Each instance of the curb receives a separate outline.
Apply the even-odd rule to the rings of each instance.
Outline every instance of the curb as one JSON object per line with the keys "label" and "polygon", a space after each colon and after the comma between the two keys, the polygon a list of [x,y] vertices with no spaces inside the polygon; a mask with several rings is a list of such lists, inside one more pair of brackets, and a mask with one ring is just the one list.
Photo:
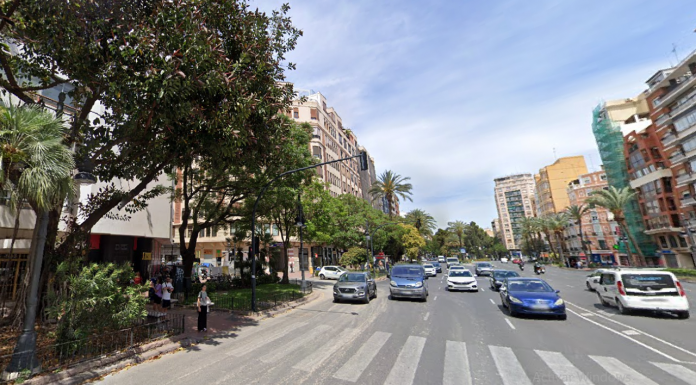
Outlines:
{"label": "curb", "polygon": [[[162,355],[173,352],[181,348],[187,348],[203,339],[180,336],[175,336],[170,338],[154,341],[111,356],[93,359],[77,365],[59,373],[44,374],[24,381],[24,384],[33,385],[46,385],[50,384],[73,385],[82,384],[88,381],[96,379],[116,371],[119,371],[131,365],[139,364]],[[242,312],[247,315],[254,315],[257,320],[267,319],[288,311],[317,299],[321,294],[314,291],[309,295],[296,300],[269,311],[256,313]],[[207,339],[223,336],[229,332],[222,332],[206,335]]]}

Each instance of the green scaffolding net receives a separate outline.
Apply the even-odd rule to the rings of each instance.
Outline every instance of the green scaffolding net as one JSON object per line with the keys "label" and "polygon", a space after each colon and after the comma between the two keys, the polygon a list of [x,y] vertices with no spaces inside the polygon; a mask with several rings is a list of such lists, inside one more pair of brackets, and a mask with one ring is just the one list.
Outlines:
{"label": "green scaffolding net", "polygon": [[[600,104],[593,111],[592,129],[597,143],[609,185],[618,189],[629,186],[629,176],[623,149],[623,134],[619,125],[608,117],[604,108],[604,104]],[[645,227],[637,199],[635,197],[628,208],[627,206],[624,212],[629,232],[633,235],[644,255],[648,257],[654,256],[657,250],[656,246],[650,237],[644,233]],[[625,252],[625,243],[621,242],[619,250]],[[631,244],[631,252],[636,253],[635,248]]]}

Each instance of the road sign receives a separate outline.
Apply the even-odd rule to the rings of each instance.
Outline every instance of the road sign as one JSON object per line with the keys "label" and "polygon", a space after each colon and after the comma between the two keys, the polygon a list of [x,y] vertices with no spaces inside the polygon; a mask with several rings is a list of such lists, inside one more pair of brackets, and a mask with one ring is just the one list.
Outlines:
{"label": "road sign", "polygon": [[462,253],[466,253],[466,249],[465,248],[461,248],[460,251]]}

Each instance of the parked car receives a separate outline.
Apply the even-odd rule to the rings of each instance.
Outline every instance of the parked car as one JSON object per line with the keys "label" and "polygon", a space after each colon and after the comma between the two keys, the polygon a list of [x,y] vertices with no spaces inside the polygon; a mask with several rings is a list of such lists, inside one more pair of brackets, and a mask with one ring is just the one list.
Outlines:
{"label": "parked car", "polygon": [[508,263],[509,261],[509,259],[505,257],[501,257],[500,260],[501,263]]}
{"label": "parked car", "polygon": [[506,278],[520,277],[518,273],[514,271],[496,269],[491,272],[490,277],[490,286],[491,290],[496,291],[500,288]]}
{"label": "parked car", "polygon": [[598,283],[597,293],[600,303],[605,306],[616,306],[621,314],[629,314],[635,310],[648,310],[670,312],[675,314],[681,319],[690,318],[689,303],[685,292],[680,282],[675,275],[670,272],[655,270],[630,269],[603,270]]}
{"label": "parked car", "polygon": [[455,257],[451,257],[446,259],[447,266],[448,268],[453,264],[457,264],[459,263],[459,259]]}
{"label": "parked car", "polygon": [[494,268],[490,263],[486,262],[476,262],[475,265],[475,274],[479,276],[484,275],[490,275],[490,274]]}
{"label": "parked car", "polygon": [[546,282],[538,278],[516,277],[506,279],[500,289],[500,296],[502,304],[508,311],[511,316],[515,316],[519,314],[538,315],[551,315],[563,320],[567,319],[565,304],[563,300],[559,295],[559,291],[554,289]]}
{"label": "parked car", "polygon": [[323,266],[320,270],[318,274],[321,279],[339,279],[340,276],[348,271],[340,266]]}
{"label": "parked car", "polygon": [[602,273],[606,269],[597,269],[592,273],[588,275],[587,274],[586,282],[586,286],[588,290],[592,291],[596,291],[596,290],[599,285],[599,281],[601,277]]}
{"label": "parked car", "polygon": [[437,275],[437,271],[435,267],[435,266],[430,263],[422,264],[425,271],[426,276],[431,277],[436,277]]}
{"label": "parked car", "polygon": [[359,300],[365,303],[369,303],[371,298],[377,298],[376,284],[370,273],[366,272],[347,272],[339,277],[338,282],[334,285],[333,290],[334,302],[338,302],[342,300]]}
{"label": "parked car", "polygon": [[391,271],[390,292],[391,296],[390,299],[405,298],[420,298],[424,303],[427,299],[428,293],[427,277],[424,269],[421,265],[413,264],[405,264],[403,265],[395,265]]}
{"label": "parked car", "polygon": [[478,292],[478,288],[476,279],[471,273],[468,269],[463,268],[461,269],[454,269],[449,271],[447,277],[447,285],[446,290],[448,291],[459,290],[474,291]]}
{"label": "parked car", "polygon": [[436,261],[430,263],[436,268],[437,273],[442,273],[442,267],[440,263]]}

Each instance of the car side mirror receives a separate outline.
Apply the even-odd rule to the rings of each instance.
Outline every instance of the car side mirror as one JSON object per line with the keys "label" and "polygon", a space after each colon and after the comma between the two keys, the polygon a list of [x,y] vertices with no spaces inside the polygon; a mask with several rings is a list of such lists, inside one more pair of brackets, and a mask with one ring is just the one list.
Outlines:
{"label": "car side mirror", "polygon": [[560,293],[560,290],[555,290],[555,293],[558,293],[556,294]]}

